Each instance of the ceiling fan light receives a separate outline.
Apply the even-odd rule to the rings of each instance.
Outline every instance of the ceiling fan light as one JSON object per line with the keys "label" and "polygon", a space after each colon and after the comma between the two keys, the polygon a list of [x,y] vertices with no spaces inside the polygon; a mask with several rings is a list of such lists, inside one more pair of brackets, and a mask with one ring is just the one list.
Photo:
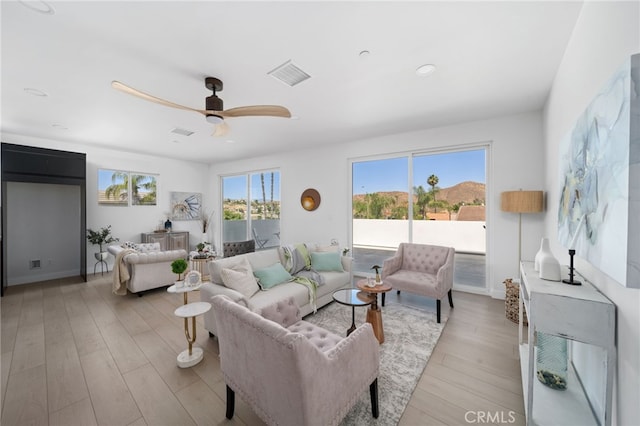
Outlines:
{"label": "ceiling fan light", "polygon": [[222,123],[224,121],[222,117],[218,115],[213,114],[210,114],[206,115],[206,121],[213,124],[217,125]]}

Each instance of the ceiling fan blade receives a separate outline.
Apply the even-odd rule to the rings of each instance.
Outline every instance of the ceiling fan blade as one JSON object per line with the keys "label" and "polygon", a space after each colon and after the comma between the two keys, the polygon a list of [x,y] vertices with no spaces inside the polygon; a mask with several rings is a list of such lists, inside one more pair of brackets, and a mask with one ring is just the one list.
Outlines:
{"label": "ceiling fan blade", "polygon": [[223,120],[223,122],[215,126],[215,129],[211,136],[217,137],[221,137],[227,134],[229,130],[229,126]]}
{"label": "ceiling fan blade", "polygon": [[291,113],[287,108],[276,105],[257,105],[253,106],[237,107],[222,111],[220,115],[224,117],[232,117],[255,116],[265,116],[278,117],[291,118]]}
{"label": "ceiling fan blade", "polygon": [[128,94],[156,103],[166,106],[170,107],[184,110],[197,112],[206,116],[207,115],[207,111],[192,108],[171,102],[148,94],[128,86],[118,81],[112,81],[111,85],[113,88]]}

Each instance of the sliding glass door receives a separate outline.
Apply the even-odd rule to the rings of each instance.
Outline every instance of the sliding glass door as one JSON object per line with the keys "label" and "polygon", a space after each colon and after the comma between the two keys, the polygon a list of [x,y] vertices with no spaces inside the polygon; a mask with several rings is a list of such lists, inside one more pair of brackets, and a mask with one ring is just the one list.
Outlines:
{"label": "sliding glass door", "polygon": [[485,218],[486,146],[473,149],[446,152],[406,154],[389,158],[357,161],[352,161],[352,241],[355,273],[361,275],[372,274],[371,267],[394,254],[400,242],[412,242],[456,247],[456,283],[460,286],[485,287],[485,255],[486,251]]}
{"label": "sliding glass door", "polygon": [[279,246],[280,226],[280,175],[278,170],[270,170],[231,176],[222,177],[222,199],[223,211],[222,242],[242,241],[252,239],[256,241],[256,250]]}

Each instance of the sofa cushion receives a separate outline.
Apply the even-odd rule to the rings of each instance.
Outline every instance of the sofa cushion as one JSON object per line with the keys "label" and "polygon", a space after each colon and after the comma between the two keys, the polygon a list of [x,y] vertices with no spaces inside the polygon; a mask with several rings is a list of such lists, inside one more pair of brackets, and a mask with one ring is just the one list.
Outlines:
{"label": "sofa cushion", "polygon": [[241,256],[236,256],[213,261],[209,262],[209,266],[210,278],[212,282],[220,285],[224,285],[221,274],[221,270],[224,268],[237,270],[246,269],[251,267],[246,256],[240,255]]}
{"label": "sofa cushion", "polygon": [[287,245],[279,248],[279,254],[281,263],[290,274],[295,274],[310,267],[310,262],[311,262],[308,250],[304,244],[299,244],[295,245]]}
{"label": "sofa cushion", "polygon": [[142,253],[148,253],[157,252],[161,251],[161,247],[159,242],[154,242],[156,243],[143,243],[137,244],[136,250]]}
{"label": "sofa cushion", "polygon": [[222,268],[221,275],[223,282],[225,286],[241,293],[248,299],[254,295],[259,289],[256,279],[251,270],[244,269],[236,270],[228,268]]}
{"label": "sofa cushion", "polygon": [[122,248],[134,250],[138,251],[139,249],[138,244],[130,241],[125,241],[121,246]]}
{"label": "sofa cushion", "polygon": [[336,251],[337,252],[311,252],[311,269],[321,272],[326,271],[336,271],[341,272],[344,270],[341,262],[340,253]]}
{"label": "sofa cushion", "polygon": [[254,275],[258,278],[258,283],[262,290],[266,290],[277,285],[290,281],[294,278],[292,276],[279,262],[265,268],[257,269],[253,271]]}

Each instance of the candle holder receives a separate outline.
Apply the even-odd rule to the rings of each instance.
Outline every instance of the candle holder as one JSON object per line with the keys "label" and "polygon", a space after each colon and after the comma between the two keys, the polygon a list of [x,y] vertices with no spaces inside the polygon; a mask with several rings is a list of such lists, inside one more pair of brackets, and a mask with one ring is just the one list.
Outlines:
{"label": "candle holder", "polygon": [[583,284],[579,281],[575,281],[574,278],[574,270],[575,272],[573,259],[575,254],[575,249],[569,249],[570,260],[569,273],[569,279],[563,279],[562,282],[567,284],[574,285],[580,285]]}

